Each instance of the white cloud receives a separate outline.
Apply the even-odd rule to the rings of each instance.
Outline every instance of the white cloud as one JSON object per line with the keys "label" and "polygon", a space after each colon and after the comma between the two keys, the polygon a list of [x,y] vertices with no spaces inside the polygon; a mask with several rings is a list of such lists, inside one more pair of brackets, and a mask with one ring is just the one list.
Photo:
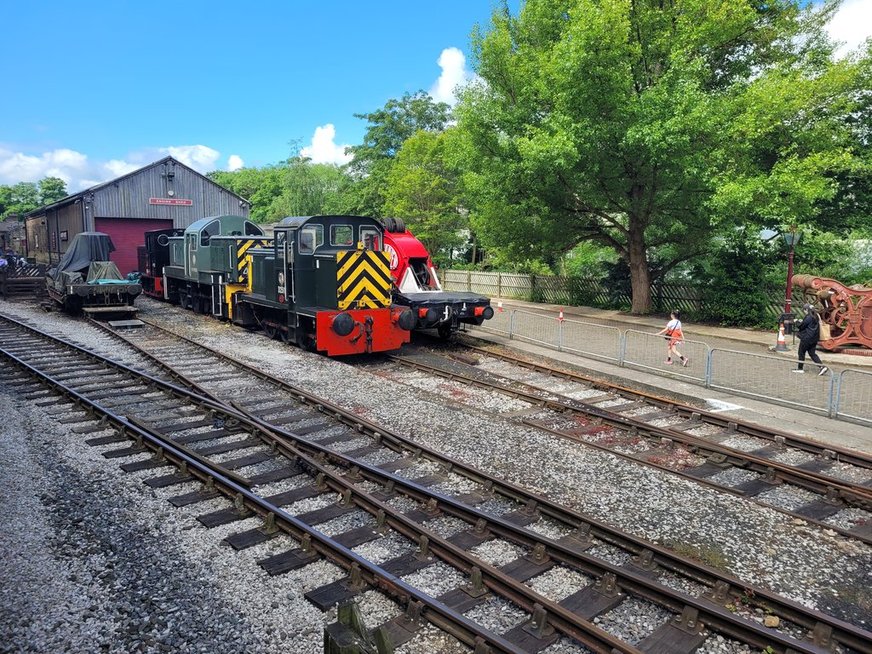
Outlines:
{"label": "white cloud", "polygon": [[104,164],[105,169],[112,173],[113,178],[122,176],[142,166],[121,160],[110,160]]}
{"label": "white cloud", "polygon": [[17,152],[0,147],[0,183],[7,184],[13,184],[22,181],[37,181],[47,176],[52,176],[61,178],[69,185],[76,179],[89,170],[89,166],[86,155],[67,149],[57,149],[36,155]]}
{"label": "white cloud", "polygon": [[345,154],[345,148],[350,147],[347,145],[336,145],[335,140],[336,132],[333,124],[327,124],[316,128],[310,145],[300,149],[300,156],[309,158],[314,163],[324,163],[341,165],[349,162],[353,156]]}
{"label": "white cloud", "polygon": [[[22,181],[36,182],[47,176],[53,176],[64,180],[70,193],[74,193],[133,171],[169,155],[203,174],[216,169],[221,152],[204,145],[184,145],[148,148],[128,153],[124,158],[99,161],[89,159],[88,155],[69,149],[61,148],[37,154],[22,152],[0,144],[0,184],[14,184]],[[240,155],[231,155],[228,159],[228,170],[235,170],[245,165]]]}
{"label": "white cloud", "polygon": [[244,161],[239,155],[233,154],[228,157],[227,170],[232,172],[240,169],[244,167]]}
{"label": "white cloud", "polygon": [[842,57],[863,44],[866,39],[872,36],[872,0],[845,0],[827,26],[827,31],[832,39],[842,44],[836,51],[836,57]]}
{"label": "white cloud", "polygon": [[437,62],[442,71],[440,75],[429,92],[435,101],[447,103],[452,106],[457,102],[455,93],[458,86],[463,86],[473,78],[473,74],[466,69],[466,60],[462,51],[455,47],[449,47],[442,51]]}
{"label": "white cloud", "polygon": [[172,146],[159,149],[160,151],[173,157],[179,161],[201,172],[215,170],[215,164],[220,156],[220,152],[204,145],[186,145],[182,146]]}

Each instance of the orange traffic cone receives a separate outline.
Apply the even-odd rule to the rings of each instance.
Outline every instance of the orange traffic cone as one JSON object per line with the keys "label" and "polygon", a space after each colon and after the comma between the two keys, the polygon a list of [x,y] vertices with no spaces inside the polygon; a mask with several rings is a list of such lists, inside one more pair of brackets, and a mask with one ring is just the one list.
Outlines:
{"label": "orange traffic cone", "polygon": [[557,319],[557,320],[561,322],[565,321],[563,308],[561,308]]}
{"label": "orange traffic cone", "polygon": [[783,323],[780,323],[778,331],[777,342],[775,349],[775,351],[783,352],[788,350],[786,343]]}
{"label": "orange traffic cone", "polygon": [[500,313],[504,312],[503,305],[502,301],[498,301],[497,306],[497,311]]}

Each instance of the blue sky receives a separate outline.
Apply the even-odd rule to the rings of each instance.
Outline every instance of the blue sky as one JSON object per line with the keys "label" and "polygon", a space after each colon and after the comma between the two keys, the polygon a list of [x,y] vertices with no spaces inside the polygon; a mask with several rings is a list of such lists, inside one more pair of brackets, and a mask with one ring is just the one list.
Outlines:
{"label": "blue sky", "polygon": [[[4,38],[0,43],[4,97],[0,105],[0,184],[37,180],[49,174],[64,178],[71,192],[114,177],[171,153],[201,171],[263,165],[283,160],[294,152],[294,141],[315,161],[341,162],[343,145],[360,143],[366,124],[352,114],[374,111],[389,99],[422,89],[449,101],[451,89],[472,75],[469,57],[470,32],[475,24],[488,25],[494,0],[443,0],[439,2],[266,0],[243,3],[197,0],[174,2],[97,1],[59,2],[28,0],[6,4]],[[857,25],[872,25],[872,0],[847,0],[842,16],[844,40],[856,39]],[[511,0],[510,5],[516,11],[520,0]]]}

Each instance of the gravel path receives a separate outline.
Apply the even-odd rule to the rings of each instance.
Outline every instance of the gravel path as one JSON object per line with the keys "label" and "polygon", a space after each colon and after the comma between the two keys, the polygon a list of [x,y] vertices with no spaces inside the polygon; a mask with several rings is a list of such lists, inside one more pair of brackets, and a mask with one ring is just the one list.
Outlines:
{"label": "gravel path", "polygon": [[[330,620],[301,598],[304,591],[338,577],[336,568],[323,562],[271,579],[255,563],[258,552],[233,552],[194,519],[202,511],[175,509],[133,475],[118,474],[116,461],[109,462],[39,409],[1,392],[0,477],[10,491],[1,501],[8,524],[17,525],[0,533],[6,564],[0,574],[0,643],[13,643],[12,652],[172,651],[186,639],[189,651],[232,652],[321,652],[321,626]],[[697,484],[474,411],[464,410],[425,390],[418,390],[211,320],[143,300],[141,314],[171,322],[173,326],[302,387],[468,463],[504,477],[615,526],[692,555],[741,578],[868,628],[872,625],[872,548],[743,500],[701,487]],[[3,310],[29,316],[94,348],[106,348],[111,341],[88,326],[20,304],[0,303]],[[377,541],[357,549],[390,559],[403,544]],[[402,651],[432,651],[415,638]],[[372,601],[374,616],[391,611]],[[450,642],[444,651],[463,651]],[[84,500],[96,496],[99,502],[89,505]]]}

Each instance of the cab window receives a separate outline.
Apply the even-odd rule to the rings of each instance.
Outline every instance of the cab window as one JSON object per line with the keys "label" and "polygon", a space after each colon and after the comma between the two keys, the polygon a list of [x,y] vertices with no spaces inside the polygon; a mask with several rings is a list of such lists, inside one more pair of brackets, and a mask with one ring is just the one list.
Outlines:
{"label": "cab window", "polygon": [[350,225],[341,224],[339,225],[332,225],[330,229],[330,240],[331,246],[346,247],[354,245],[354,238],[353,227]]}
{"label": "cab window", "polygon": [[323,225],[309,225],[302,228],[300,233],[298,249],[301,254],[311,254],[324,243]]}
{"label": "cab window", "polygon": [[260,227],[249,221],[245,221],[245,236],[263,235],[263,232]]}
{"label": "cab window", "polygon": [[372,227],[361,227],[360,232],[360,240],[364,243],[364,247],[369,250],[378,251],[382,250],[381,243],[381,233],[376,229]]}
{"label": "cab window", "polygon": [[219,221],[215,220],[207,224],[202,230],[200,234],[200,244],[203,246],[208,246],[212,236],[218,235],[220,232],[220,226]]}

